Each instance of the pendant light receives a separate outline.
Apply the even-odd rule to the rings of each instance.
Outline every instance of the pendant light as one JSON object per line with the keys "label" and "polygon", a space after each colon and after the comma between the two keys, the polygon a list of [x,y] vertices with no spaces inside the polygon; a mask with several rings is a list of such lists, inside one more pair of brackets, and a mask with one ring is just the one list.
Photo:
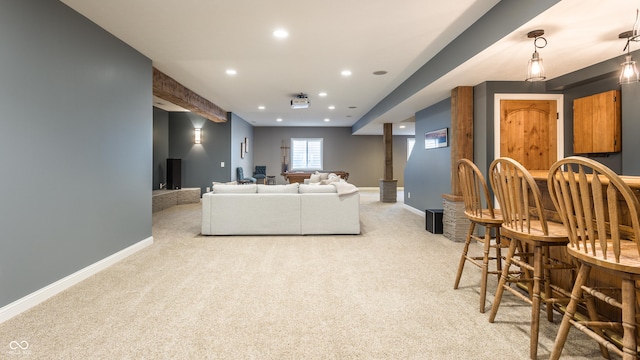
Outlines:
{"label": "pendant light", "polygon": [[636,19],[632,30],[624,32],[619,34],[619,38],[627,39],[626,45],[623,51],[626,50],[625,61],[621,65],[621,70],[619,78],[619,84],[628,84],[640,81],[640,75],[636,63],[630,54],[630,42],[632,41],[636,42],[640,40],[639,18],[640,10],[637,10],[636,15]]}
{"label": "pendant light", "polygon": [[544,30],[533,30],[528,33],[526,37],[534,39],[534,53],[532,54],[532,58],[528,61],[527,76],[526,81],[542,81],[546,79],[545,72],[542,59],[537,51],[538,48],[544,48],[547,44],[547,40],[541,35],[544,35]]}

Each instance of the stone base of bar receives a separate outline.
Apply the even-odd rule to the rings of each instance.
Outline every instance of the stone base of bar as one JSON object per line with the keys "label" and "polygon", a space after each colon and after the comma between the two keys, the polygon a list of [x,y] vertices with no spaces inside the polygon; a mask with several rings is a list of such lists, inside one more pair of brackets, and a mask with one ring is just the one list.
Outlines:
{"label": "stone base of bar", "polygon": [[450,194],[443,194],[443,207],[444,211],[443,216],[443,235],[454,242],[464,242],[469,228],[470,222],[464,213],[465,208],[462,196],[457,196]]}
{"label": "stone base of bar", "polygon": [[387,203],[393,203],[397,202],[397,179],[389,180],[380,179],[379,185],[380,189],[380,201]]}
{"label": "stone base of bar", "polygon": [[154,190],[152,193],[152,212],[163,210],[172,206],[180,204],[197,203],[200,201],[201,192],[201,188],[182,188],[184,189],[170,190]]}

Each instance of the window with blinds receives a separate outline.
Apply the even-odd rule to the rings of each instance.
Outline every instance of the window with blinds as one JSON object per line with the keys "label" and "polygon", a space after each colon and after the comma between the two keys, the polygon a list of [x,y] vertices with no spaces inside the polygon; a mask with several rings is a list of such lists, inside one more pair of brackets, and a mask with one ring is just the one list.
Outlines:
{"label": "window with blinds", "polygon": [[323,170],[323,138],[291,138],[291,170]]}

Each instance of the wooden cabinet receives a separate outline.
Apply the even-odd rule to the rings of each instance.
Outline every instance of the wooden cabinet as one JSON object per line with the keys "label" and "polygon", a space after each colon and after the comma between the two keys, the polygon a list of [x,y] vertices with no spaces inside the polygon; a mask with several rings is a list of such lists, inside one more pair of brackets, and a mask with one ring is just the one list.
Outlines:
{"label": "wooden cabinet", "polygon": [[574,117],[573,115],[574,154],[621,152],[621,115],[620,90],[613,90],[586,97],[575,99],[573,103]]}

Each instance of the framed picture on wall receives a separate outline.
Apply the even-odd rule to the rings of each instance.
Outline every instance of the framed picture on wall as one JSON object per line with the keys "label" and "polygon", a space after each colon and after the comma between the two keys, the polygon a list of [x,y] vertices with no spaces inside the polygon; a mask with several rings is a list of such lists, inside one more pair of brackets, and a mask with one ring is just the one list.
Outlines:
{"label": "framed picture on wall", "polygon": [[425,149],[430,149],[444,147],[448,147],[448,128],[441,129],[425,133]]}
{"label": "framed picture on wall", "polygon": [[241,142],[240,148],[240,152],[241,158],[244,158],[245,156],[245,143],[243,142]]}

